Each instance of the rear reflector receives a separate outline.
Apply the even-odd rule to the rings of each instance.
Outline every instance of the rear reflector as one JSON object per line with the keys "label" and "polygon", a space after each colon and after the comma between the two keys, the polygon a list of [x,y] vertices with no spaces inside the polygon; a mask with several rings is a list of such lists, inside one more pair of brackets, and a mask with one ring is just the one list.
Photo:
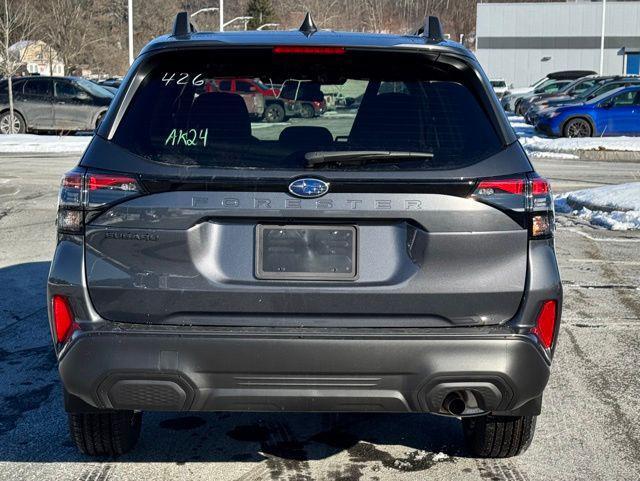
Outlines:
{"label": "rear reflector", "polygon": [[531,331],[539,340],[546,349],[550,349],[553,344],[555,332],[556,314],[557,304],[555,300],[544,301],[536,322],[536,326]]}
{"label": "rear reflector", "polygon": [[317,47],[295,46],[277,46],[273,48],[273,54],[298,54],[321,55],[340,55],[345,53],[345,49],[342,47]]}
{"label": "rear reflector", "polygon": [[73,313],[67,299],[62,296],[54,295],[52,301],[52,307],[56,338],[58,343],[63,343],[69,338],[73,331],[75,324]]}

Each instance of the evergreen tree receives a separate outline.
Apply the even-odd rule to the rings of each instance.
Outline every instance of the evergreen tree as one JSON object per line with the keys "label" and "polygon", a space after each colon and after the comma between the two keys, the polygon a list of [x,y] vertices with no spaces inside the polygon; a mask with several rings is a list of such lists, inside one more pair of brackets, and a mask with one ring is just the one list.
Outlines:
{"label": "evergreen tree", "polygon": [[275,23],[276,19],[276,15],[271,0],[248,0],[246,11],[246,16],[250,16],[254,18],[248,22],[248,29],[256,29],[260,26],[267,23]]}

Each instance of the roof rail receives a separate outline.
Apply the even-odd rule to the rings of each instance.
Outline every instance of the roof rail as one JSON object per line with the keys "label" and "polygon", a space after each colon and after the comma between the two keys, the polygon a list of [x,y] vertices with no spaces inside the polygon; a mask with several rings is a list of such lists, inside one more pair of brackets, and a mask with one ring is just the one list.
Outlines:
{"label": "roof rail", "polygon": [[440,42],[444,40],[444,37],[441,24],[439,18],[436,16],[428,16],[424,18],[424,22],[418,29],[413,32],[413,35],[421,36],[431,41],[436,42]]}
{"label": "roof rail", "polygon": [[184,36],[197,31],[194,25],[190,19],[189,13],[185,11],[181,11],[183,12],[178,12],[175,18],[173,27],[172,36]]}

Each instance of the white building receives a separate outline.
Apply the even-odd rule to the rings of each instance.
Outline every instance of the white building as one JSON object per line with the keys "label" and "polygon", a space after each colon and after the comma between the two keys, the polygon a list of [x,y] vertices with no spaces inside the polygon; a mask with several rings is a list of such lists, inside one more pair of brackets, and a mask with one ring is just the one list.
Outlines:
{"label": "white building", "polygon": [[64,65],[56,51],[49,47],[45,42],[41,41],[24,40],[15,43],[9,49],[10,53],[18,63],[22,63],[23,73],[43,75],[44,76],[57,75],[61,76],[64,75]]}
{"label": "white building", "polygon": [[[587,70],[600,71],[601,42],[603,2],[576,1],[559,3],[478,3],[477,19],[476,55],[490,77],[503,79],[517,87],[529,85],[550,72],[562,70]],[[604,75],[640,73],[640,2],[625,2],[607,1],[605,23]]]}

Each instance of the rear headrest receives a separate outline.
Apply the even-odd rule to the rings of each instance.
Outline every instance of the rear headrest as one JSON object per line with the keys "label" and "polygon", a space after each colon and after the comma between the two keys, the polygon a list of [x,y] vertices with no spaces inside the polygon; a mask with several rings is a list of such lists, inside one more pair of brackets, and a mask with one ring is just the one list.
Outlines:
{"label": "rear headrest", "polygon": [[194,101],[190,114],[190,127],[197,129],[208,129],[208,138],[220,141],[233,141],[246,139],[251,137],[251,121],[244,100],[241,96],[232,93],[210,92],[201,94]]}
{"label": "rear headrest", "polygon": [[283,144],[293,147],[320,146],[329,145],[333,144],[333,137],[330,131],[326,127],[303,126],[293,126],[285,128],[280,134],[279,141]]}
{"label": "rear headrest", "polygon": [[394,148],[400,146],[406,149],[421,143],[423,135],[423,121],[418,103],[414,97],[403,93],[385,93],[370,99],[368,103],[363,103],[358,112],[350,136],[350,142],[369,145],[373,147],[384,148]]}

